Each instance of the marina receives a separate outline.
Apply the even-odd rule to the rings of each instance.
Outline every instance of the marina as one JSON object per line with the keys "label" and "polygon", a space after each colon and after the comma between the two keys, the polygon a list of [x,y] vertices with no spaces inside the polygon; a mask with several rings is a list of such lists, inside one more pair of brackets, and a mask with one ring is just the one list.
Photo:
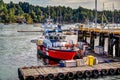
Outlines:
{"label": "marina", "polygon": [[[89,1],[81,2],[83,1],[67,1],[63,2],[61,1],[57,1],[60,5],[56,4],[56,1],[46,1],[46,3],[39,1],[36,3],[36,1],[32,2],[30,1],[26,2],[22,1],[17,1],[20,3],[15,3],[11,1],[6,3],[6,1],[1,0],[0,3],[0,42],[0,80],[119,80],[120,78],[120,20],[120,10],[115,6],[118,6],[119,1],[101,1],[97,0]],[[94,5],[95,8],[91,8],[90,5]],[[107,2],[111,4],[108,6]],[[74,8],[76,4],[77,8]],[[35,4],[40,4],[36,6]],[[84,7],[87,5],[89,7]],[[109,7],[107,10],[106,7]]]}

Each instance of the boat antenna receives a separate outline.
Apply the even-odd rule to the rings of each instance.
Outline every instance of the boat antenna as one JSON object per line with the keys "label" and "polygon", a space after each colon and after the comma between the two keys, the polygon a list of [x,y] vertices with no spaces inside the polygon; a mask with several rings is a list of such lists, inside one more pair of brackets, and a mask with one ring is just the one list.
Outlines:
{"label": "boat antenna", "polygon": [[61,6],[60,9],[60,25],[61,23],[61,17],[62,19],[61,12]]}
{"label": "boat antenna", "polygon": [[103,18],[104,16],[104,2],[103,5],[103,9],[102,20],[102,28],[104,24]]}
{"label": "boat antenna", "polygon": [[95,0],[95,27],[97,27],[97,0]]}
{"label": "boat antenna", "polygon": [[58,20],[58,14],[59,12],[57,10],[57,21],[55,22],[59,23]]}

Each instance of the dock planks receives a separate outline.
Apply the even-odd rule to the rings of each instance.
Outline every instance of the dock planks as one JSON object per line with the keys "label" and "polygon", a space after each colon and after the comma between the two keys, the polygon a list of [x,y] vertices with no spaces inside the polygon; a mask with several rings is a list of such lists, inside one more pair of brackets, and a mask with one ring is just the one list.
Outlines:
{"label": "dock planks", "polygon": [[68,72],[72,72],[74,74],[78,71],[79,71],[83,72],[87,70],[90,71],[96,70],[101,71],[102,69],[106,69],[107,70],[112,69],[117,70],[115,69],[120,68],[120,62],[114,62],[110,63],[103,63],[92,66],[87,66],[73,67],[57,67],[59,66],[53,67],[49,67],[45,66],[44,68],[44,66],[40,67],[31,67],[23,68],[19,68],[22,76],[23,76],[24,80],[29,76],[34,76],[35,78],[39,76],[40,75],[48,76],[46,75],[50,74],[54,74],[54,76],[57,76],[58,73],[63,73],[65,76],[67,73]]}

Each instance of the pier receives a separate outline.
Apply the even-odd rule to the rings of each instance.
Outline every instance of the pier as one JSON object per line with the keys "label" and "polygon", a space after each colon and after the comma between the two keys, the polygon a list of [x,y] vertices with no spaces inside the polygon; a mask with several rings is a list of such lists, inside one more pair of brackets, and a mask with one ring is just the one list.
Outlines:
{"label": "pier", "polygon": [[49,66],[41,66],[27,67],[23,67],[18,69],[18,75],[20,80],[73,80],[75,77],[75,79],[78,78],[91,78],[89,77],[98,78],[100,76],[115,75],[119,75],[120,73],[120,62],[113,62],[111,63],[103,63],[92,66],[88,66],[72,67],[65,67],[51,66],[53,67]]}
{"label": "pier", "polygon": [[[120,29],[105,29],[91,28],[84,28],[80,26],[80,27],[78,31],[78,41],[81,42],[86,42],[90,44],[90,47],[94,50],[95,45],[95,41],[96,37],[99,37],[99,40],[97,41],[99,44],[100,47],[101,45],[104,49],[106,47],[105,44],[105,39],[109,39],[107,41],[108,46],[107,44],[108,48],[107,51],[108,55],[114,57],[112,56],[116,57],[120,57]],[[115,55],[113,55],[113,48],[115,51]],[[88,37],[90,39],[89,43],[87,40]]]}

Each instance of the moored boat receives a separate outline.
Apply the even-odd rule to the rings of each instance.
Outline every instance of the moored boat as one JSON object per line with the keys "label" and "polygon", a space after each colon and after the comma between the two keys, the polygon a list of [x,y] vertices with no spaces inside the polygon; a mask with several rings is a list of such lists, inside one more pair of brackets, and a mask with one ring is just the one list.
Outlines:
{"label": "moored boat", "polygon": [[77,46],[77,37],[78,39],[77,34],[76,32],[68,32],[70,33],[69,35],[67,31],[66,33],[64,33],[59,29],[55,29],[53,30],[49,30],[45,31],[45,38],[43,39],[39,39],[37,42],[37,54],[39,58],[44,58],[44,61],[46,61],[46,63],[52,63],[54,62],[52,61],[57,62],[61,60],[69,60],[74,59],[74,58],[77,53],[79,49]]}

